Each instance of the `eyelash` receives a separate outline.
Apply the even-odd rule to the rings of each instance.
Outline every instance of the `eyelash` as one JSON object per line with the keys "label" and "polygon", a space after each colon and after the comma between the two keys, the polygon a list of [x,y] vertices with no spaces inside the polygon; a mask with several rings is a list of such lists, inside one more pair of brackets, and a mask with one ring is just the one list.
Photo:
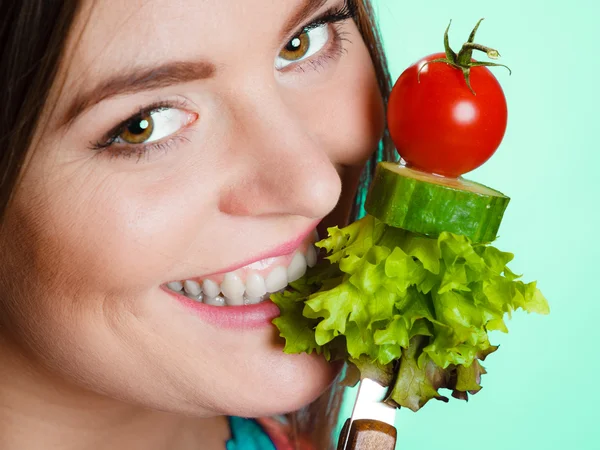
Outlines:
{"label": "eyelash", "polygon": [[301,30],[300,33],[305,32],[322,25],[342,22],[351,19],[355,19],[357,15],[357,11],[356,0],[345,0],[341,7],[333,7]]}
{"label": "eyelash", "polygon": [[[147,144],[131,145],[118,145],[114,143],[123,131],[134,121],[143,116],[166,109],[188,109],[188,102],[183,99],[173,101],[160,101],[144,107],[140,107],[138,113],[125,120],[105,134],[101,140],[91,143],[90,149],[100,154],[108,153],[111,159],[119,157],[126,158],[137,157],[138,161],[155,151],[162,151],[166,152],[181,142],[190,142],[187,138],[177,133],[164,140]],[[345,0],[342,6],[334,7],[329,10],[299,31],[294,37],[324,25],[333,25],[333,41],[328,51],[316,58],[312,58],[297,64],[290,65],[293,71],[306,72],[305,66],[310,66],[310,69],[317,70],[329,60],[333,60],[340,56],[344,51],[343,41],[350,42],[346,37],[346,33],[341,30],[340,23],[356,18],[357,11],[356,0]]]}
{"label": "eyelash", "polygon": [[105,134],[101,140],[91,143],[90,149],[95,150],[97,154],[108,153],[111,158],[120,157],[126,158],[137,157],[138,161],[149,154],[153,151],[161,150],[165,152],[169,150],[174,144],[181,142],[188,142],[189,140],[177,133],[170,136],[166,139],[148,144],[130,145],[120,145],[114,143],[131,123],[146,115],[168,109],[179,109],[186,110],[190,108],[189,102],[182,98],[174,100],[169,100],[159,101],[143,107],[140,107],[137,113],[125,120]]}
{"label": "eyelash", "polygon": [[334,60],[343,54],[345,50],[342,42],[352,43],[346,36],[349,34],[341,30],[341,23],[357,17],[357,11],[356,0],[345,0],[344,4],[340,7],[334,7],[327,11],[321,16],[295,34],[294,37],[307,32],[324,25],[333,25],[333,41],[328,51],[323,53],[317,58],[311,58],[299,64],[294,64],[289,67],[296,72],[306,72],[305,66],[310,66],[310,69],[317,70],[325,64],[329,60]]}

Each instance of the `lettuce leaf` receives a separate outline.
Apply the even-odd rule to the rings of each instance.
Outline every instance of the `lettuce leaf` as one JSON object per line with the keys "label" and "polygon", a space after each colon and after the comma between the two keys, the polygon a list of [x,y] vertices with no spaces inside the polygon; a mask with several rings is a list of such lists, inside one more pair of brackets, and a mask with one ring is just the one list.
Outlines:
{"label": "lettuce leaf", "polygon": [[316,352],[331,360],[345,360],[350,364],[355,381],[361,377],[374,376],[390,385],[388,403],[417,411],[431,399],[448,400],[438,392],[443,388],[450,389],[454,397],[464,399],[481,389],[480,380],[485,371],[479,362],[498,348],[489,342],[488,331],[508,332],[503,318],[518,309],[532,313],[549,314],[549,305],[534,282],[525,284],[507,266],[514,256],[487,244],[473,244],[467,237],[444,233],[435,239],[388,226],[369,215],[343,229],[329,228],[329,237],[316,244],[327,252],[327,257],[286,291],[272,296],[272,301],[280,307],[281,315],[273,321],[284,340],[286,353]]}

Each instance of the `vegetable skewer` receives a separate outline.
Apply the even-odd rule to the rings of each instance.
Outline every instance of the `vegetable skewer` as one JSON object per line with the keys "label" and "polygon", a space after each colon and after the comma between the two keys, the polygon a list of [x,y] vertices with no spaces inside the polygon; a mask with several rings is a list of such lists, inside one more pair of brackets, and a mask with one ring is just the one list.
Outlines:
{"label": "vegetable skewer", "polygon": [[[481,375],[486,373],[481,362],[498,348],[490,342],[488,332],[495,331],[508,332],[504,319],[517,309],[543,314],[549,313],[548,304],[534,282],[525,284],[507,266],[514,256],[492,246],[509,199],[498,191],[463,179],[461,175],[489,158],[500,141],[481,142],[479,128],[504,136],[506,121],[494,113],[478,115],[475,142],[466,149],[486,146],[483,161],[479,151],[474,159],[453,141],[443,140],[422,148],[428,158],[410,154],[414,149],[393,131],[403,128],[392,121],[400,115],[411,116],[421,103],[398,104],[396,98],[424,99],[439,91],[440,80],[431,80],[433,70],[417,81],[419,62],[402,74],[392,93],[389,108],[390,127],[396,145],[406,164],[383,163],[379,165],[366,202],[367,216],[342,229],[330,227],[328,237],[316,244],[326,253],[326,258],[283,293],[272,297],[282,313],[274,322],[286,342],[284,351],[289,353],[316,352],[331,360],[343,360],[349,363],[346,382],[350,385],[367,378],[389,387],[385,403],[417,411],[432,399],[448,401],[439,389],[448,388],[455,398],[466,400],[481,389]],[[450,94],[463,100],[469,96],[484,104],[504,98],[503,91],[488,93],[490,73],[483,63],[469,63],[468,78],[464,68],[434,55],[425,59],[429,68],[439,65],[446,66],[452,75],[444,75]],[[462,65],[473,49],[481,49],[473,42],[478,23],[459,59]],[[445,42],[447,58],[459,57],[449,47],[446,29]],[[414,119],[427,121],[440,115],[440,111],[431,111],[427,116]],[[474,128],[454,124],[459,134]],[[409,85],[418,92],[400,95]],[[455,82],[457,77],[463,83],[459,92]],[[447,133],[446,123],[437,131]],[[438,102],[438,108],[444,109],[448,104]],[[433,175],[426,170],[449,176]]]}

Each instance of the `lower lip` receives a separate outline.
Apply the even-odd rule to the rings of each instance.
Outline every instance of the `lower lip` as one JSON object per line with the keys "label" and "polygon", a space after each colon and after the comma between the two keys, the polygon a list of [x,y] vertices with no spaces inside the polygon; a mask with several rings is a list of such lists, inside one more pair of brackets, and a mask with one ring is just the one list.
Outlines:
{"label": "lower lip", "polygon": [[169,294],[187,308],[196,314],[204,321],[220,328],[238,330],[251,330],[269,327],[273,326],[272,321],[280,315],[280,311],[278,307],[269,300],[267,300],[255,305],[239,306],[213,306],[194,301],[183,295],[178,294],[165,288],[162,289]]}

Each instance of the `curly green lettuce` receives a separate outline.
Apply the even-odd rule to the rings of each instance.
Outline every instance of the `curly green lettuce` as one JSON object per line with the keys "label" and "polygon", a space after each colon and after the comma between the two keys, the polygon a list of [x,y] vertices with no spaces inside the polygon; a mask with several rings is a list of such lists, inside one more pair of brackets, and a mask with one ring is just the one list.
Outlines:
{"label": "curly green lettuce", "polygon": [[387,403],[417,411],[431,399],[448,400],[438,392],[442,388],[451,389],[454,397],[464,399],[480,390],[481,375],[486,372],[480,362],[497,349],[489,342],[488,331],[508,332],[503,318],[519,308],[531,313],[549,314],[548,303],[534,283],[525,284],[506,266],[513,258],[512,254],[503,252],[488,244],[474,244],[465,237],[445,232],[436,239],[388,226],[370,215],[344,228],[329,228],[329,237],[316,244],[327,251],[326,260],[309,270],[304,278],[292,284],[291,289],[271,297],[282,313],[274,322],[285,340],[285,353],[317,352],[330,360],[344,359],[350,363],[349,377],[355,382],[362,377],[375,378],[391,387]]}

